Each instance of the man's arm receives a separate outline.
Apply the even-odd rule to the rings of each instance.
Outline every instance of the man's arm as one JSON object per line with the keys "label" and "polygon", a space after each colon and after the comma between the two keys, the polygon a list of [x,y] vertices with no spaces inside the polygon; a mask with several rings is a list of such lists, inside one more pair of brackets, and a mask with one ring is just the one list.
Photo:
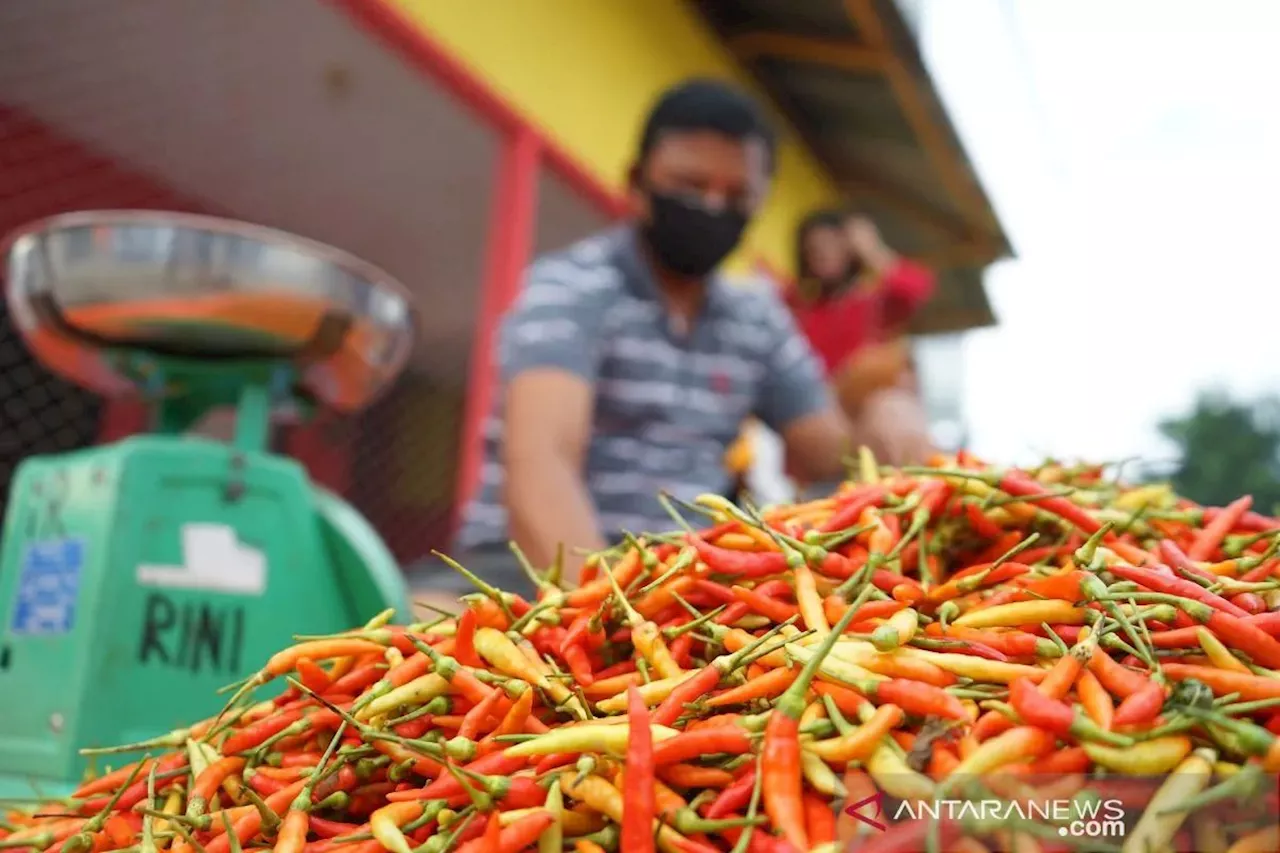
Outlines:
{"label": "man's arm", "polygon": [[536,566],[550,566],[563,543],[566,558],[565,577],[575,581],[582,561],[574,549],[600,550],[604,546],[593,504],[584,482],[583,465],[590,438],[599,346],[600,314],[592,293],[576,285],[572,270],[543,274],[536,263],[515,307],[504,323],[499,344],[505,418],[501,460],[504,468],[504,503],[508,511],[511,536]]}
{"label": "man's arm", "polygon": [[511,534],[536,567],[551,565],[562,542],[565,548],[565,577],[575,581],[582,562],[574,548],[604,549],[594,506],[582,478],[583,460],[590,436],[593,390],[586,380],[568,371],[554,368],[538,368],[522,372],[508,384],[505,400],[508,427],[504,439],[505,498],[510,520]]}

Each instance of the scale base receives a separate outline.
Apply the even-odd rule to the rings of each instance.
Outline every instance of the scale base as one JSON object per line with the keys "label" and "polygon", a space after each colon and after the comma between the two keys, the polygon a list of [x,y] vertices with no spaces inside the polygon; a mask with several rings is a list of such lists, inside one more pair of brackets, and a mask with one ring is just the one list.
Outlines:
{"label": "scale base", "polygon": [[[299,634],[327,634],[351,629],[388,607],[409,618],[408,592],[394,560],[361,517],[334,496],[314,488],[301,465],[290,459],[193,438],[138,436],[113,445],[26,460],[16,474],[0,554],[0,769],[9,784],[53,790],[59,781],[78,783],[89,764],[81,748],[125,744],[157,737],[219,713],[224,699],[216,690],[249,674]],[[137,759],[136,755],[97,757],[95,767]]]}

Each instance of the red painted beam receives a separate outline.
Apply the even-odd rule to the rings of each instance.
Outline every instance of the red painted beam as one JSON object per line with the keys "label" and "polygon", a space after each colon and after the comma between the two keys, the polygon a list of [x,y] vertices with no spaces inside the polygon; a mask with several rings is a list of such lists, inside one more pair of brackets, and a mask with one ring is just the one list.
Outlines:
{"label": "red painted beam", "polygon": [[502,315],[517,296],[523,271],[529,262],[535,235],[538,187],[543,150],[541,140],[527,128],[518,128],[504,143],[499,155],[491,209],[491,218],[480,304],[469,363],[469,377],[460,442],[459,482],[455,494],[455,524],[460,511],[476,493],[483,461],[483,425],[494,404],[498,377],[494,356],[498,328]]}

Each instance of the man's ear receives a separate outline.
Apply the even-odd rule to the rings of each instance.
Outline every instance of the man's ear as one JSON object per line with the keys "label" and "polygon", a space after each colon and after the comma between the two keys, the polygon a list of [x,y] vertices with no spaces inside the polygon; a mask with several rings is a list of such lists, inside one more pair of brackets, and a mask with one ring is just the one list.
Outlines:
{"label": "man's ear", "polygon": [[629,168],[627,178],[627,201],[630,213],[635,219],[644,220],[648,215],[648,200],[643,188],[643,177],[640,164],[636,163]]}

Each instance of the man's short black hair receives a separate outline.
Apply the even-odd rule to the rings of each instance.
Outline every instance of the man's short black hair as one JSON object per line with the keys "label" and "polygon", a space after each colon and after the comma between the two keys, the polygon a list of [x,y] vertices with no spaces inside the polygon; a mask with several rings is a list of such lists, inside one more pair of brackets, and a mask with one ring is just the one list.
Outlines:
{"label": "man's short black hair", "polygon": [[696,78],[680,83],[664,92],[651,110],[644,125],[639,147],[637,162],[643,164],[661,136],[669,131],[712,131],[736,140],[759,139],[766,145],[767,167],[772,173],[774,162],[774,134],[758,103],[746,93],[734,86],[714,79]]}

